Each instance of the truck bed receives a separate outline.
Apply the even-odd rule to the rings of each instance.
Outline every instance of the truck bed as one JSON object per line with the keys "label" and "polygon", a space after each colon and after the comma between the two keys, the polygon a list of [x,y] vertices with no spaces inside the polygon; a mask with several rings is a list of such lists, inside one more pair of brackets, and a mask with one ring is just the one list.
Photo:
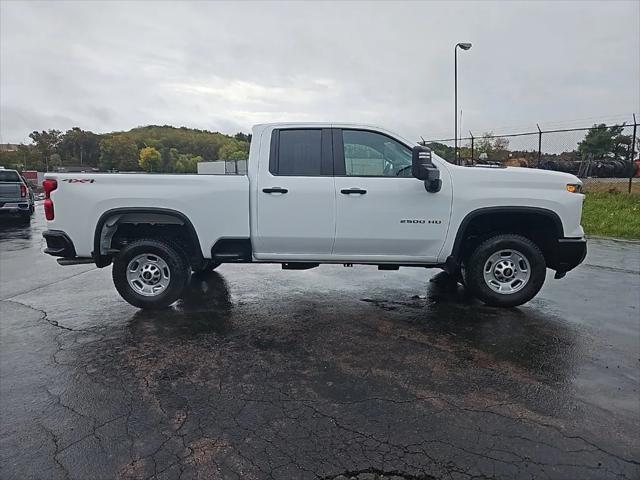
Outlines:
{"label": "truck bed", "polygon": [[57,180],[57,189],[50,194],[54,205],[55,219],[49,223],[49,229],[64,231],[73,239],[77,257],[90,257],[93,251],[96,227],[105,214],[123,208],[138,208],[142,210],[177,211],[191,223],[199,238],[203,256],[209,259],[212,245],[220,238],[249,238],[249,179],[243,175],[233,175],[229,176],[185,174],[151,174],[49,173],[45,178]]}

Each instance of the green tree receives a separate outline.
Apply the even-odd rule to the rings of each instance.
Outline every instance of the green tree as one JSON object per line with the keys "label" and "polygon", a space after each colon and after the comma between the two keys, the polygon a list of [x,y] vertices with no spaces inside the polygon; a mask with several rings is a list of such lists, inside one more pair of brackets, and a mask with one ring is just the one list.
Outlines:
{"label": "green tree", "polygon": [[75,164],[96,166],[100,157],[99,136],[92,132],[83,130],[78,127],[74,127],[62,135],[58,150],[64,161],[70,164]]}
{"label": "green tree", "polygon": [[41,153],[35,148],[35,145],[28,145],[20,144],[17,151],[0,151],[0,166],[4,166],[11,169],[13,165],[23,165],[22,170],[37,170],[41,171],[45,170],[45,164],[42,159]]}
{"label": "green tree", "polygon": [[608,127],[604,124],[594,124],[588,131],[583,140],[578,143],[578,151],[582,156],[591,155],[595,158],[599,159],[606,158],[627,159],[631,144],[631,137],[628,135],[623,135],[624,124],[615,126]]}
{"label": "green tree", "polygon": [[105,138],[100,141],[100,152],[99,167],[104,170],[111,170],[116,169],[124,171],[138,170],[138,152],[136,144],[128,137],[121,135],[114,136]]}
{"label": "green tree", "polygon": [[225,160],[242,160],[248,158],[248,147],[246,143],[235,140],[229,139],[219,148],[218,153],[218,159]]}
{"label": "green tree", "polygon": [[248,158],[248,153],[243,150],[236,150],[229,155],[228,159],[231,160],[247,160]]}
{"label": "green tree", "polygon": [[32,154],[32,147],[25,145],[21,143],[18,147],[18,154],[20,158],[25,170],[30,169],[37,168],[38,167],[32,159],[33,155]]}
{"label": "green tree", "polygon": [[197,166],[198,162],[202,162],[204,159],[200,156],[194,156],[190,154],[180,154],[176,162],[175,167],[175,171],[179,173],[197,173]]}
{"label": "green tree", "polygon": [[176,165],[179,159],[179,151],[175,148],[172,148],[163,150],[163,171],[172,172],[176,171]]}
{"label": "green tree", "polygon": [[234,135],[234,137],[235,139],[243,142],[250,143],[252,135],[250,134],[246,134],[242,132],[239,132]]}
{"label": "green tree", "polygon": [[78,164],[98,166],[102,169],[118,169],[124,171],[139,170],[139,150],[149,146],[160,152],[162,159],[161,166],[152,171],[165,172],[175,171],[180,155],[189,155],[181,158],[180,171],[196,172],[196,166],[191,159],[199,156],[205,161],[213,161],[219,159],[248,159],[249,145],[252,135],[240,132],[232,136],[216,132],[179,127],[151,125],[132,129],[126,132],[116,132],[100,135],[74,127],[63,134],[56,130],[34,132],[30,135],[34,142],[27,150],[16,152],[0,152],[0,161],[6,165],[21,163],[28,169],[48,170],[51,156],[55,153],[60,154],[63,165]]}
{"label": "green tree", "polygon": [[426,146],[430,148],[435,154],[449,162],[454,162],[455,156],[454,147],[450,146],[437,142],[432,142],[426,145]]}
{"label": "green tree", "polygon": [[62,166],[62,161],[61,156],[57,153],[53,153],[50,157],[49,162],[49,166],[52,168],[57,168],[61,166]]}
{"label": "green tree", "polygon": [[509,140],[503,137],[493,137],[493,132],[485,132],[481,138],[477,140],[474,146],[474,154],[478,159],[481,154],[485,153],[489,161],[506,161],[509,157]]}
{"label": "green tree", "polygon": [[15,169],[21,172],[25,169],[25,165],[23,161],[23,158],[19,151],[0,151],[0,167]]}
{"label": "green tree", "polygon": [[145,147],[140,150],[139,157],[139,164],[145,171],[150,172],[158,172],[162,164],[162,157],[159,151],[153,147]]}
{"label": "green tree", "polygon": [[47,131],[43,130],[40,132],[34,131],[28,136],[34,141],[36,149],[40,152],[45,163],[46,171],[49,171],[49,164],[51,155],[55,153],[61,140],[61,131],[53,129]]}

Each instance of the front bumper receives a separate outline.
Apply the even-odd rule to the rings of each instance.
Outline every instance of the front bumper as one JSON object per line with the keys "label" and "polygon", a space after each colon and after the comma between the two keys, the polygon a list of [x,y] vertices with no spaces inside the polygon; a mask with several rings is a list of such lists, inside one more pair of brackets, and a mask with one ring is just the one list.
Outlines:
{"label": "front bumper", "polygon": [[575,268],[585,259],[587,252],[587,241],[583,238],[559,238],[557,243],[554,261],[552,266],[550,267],[556,270],[556,277],[558,278],[562,276],[567,272]]}
{"label": "front bumper", "polygon": [[69,238],[65,232],[57,230],[47,230],[43,232],[43,236],[47,243],[47,248],[43,251],[49,255],[66,258],[72,258],[76,257],[76,253],[74,245],[70,238]]}

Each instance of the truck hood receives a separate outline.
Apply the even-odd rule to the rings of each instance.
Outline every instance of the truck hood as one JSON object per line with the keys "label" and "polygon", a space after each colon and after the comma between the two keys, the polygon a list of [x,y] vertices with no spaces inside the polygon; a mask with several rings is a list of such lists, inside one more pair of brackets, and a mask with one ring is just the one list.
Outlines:
{"label": "truck hood", "polygon": [[454,179],[459,179],[475,183],[480,183],[484,186],[497,185],[503,185],[507,182],[511,184],[519,184],[528,188],[556,186],[561,186],[563,187],[567,184],[581,184],[582,182],[575,176],[568,173],[531,168],[515,167],[498,168],[489,166],[485,167],[481,166],[465,167],[453,165],[448,165],[450,173]]}

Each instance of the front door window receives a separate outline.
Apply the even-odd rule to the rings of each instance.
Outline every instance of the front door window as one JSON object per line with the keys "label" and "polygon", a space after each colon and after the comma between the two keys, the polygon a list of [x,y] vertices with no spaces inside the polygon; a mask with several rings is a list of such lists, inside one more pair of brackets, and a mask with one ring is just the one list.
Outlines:
{"label": "front door window", "polygon": [[345,173],[348,176],[371,177],[402,177],[411,176],[412,152],[408,147],[385,135],[373,132],[358,130],[350,130],[344,129],[343,134]]}

